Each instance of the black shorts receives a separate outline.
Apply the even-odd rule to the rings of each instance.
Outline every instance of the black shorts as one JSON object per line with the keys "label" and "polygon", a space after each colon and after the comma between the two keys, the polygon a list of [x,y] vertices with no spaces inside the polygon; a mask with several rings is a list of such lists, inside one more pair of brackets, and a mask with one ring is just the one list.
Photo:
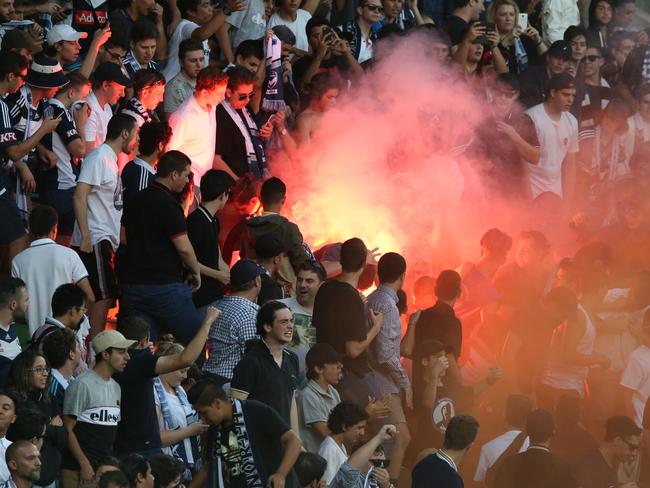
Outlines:
{"label": "black shorts", "polygon": [[116,275],[114,269],[114,259],[115,253],[110,241],[102,240],[94,245],[91,253],[82,253],[78,247],[73,248],[79,255],[88,272],[88,277],[97,301],[107,299],[111,299],[115,297],[118,291]]}
{"label": "black shorts", "polygon": [[67,236],[71,236],[73,232],[75,220],[75,217],[73,205],[73,197],[75,188],[72,188],[64,190],[53,190],[45,193],[42,197],[42,203],[52,206],[58,212],[58,234]]}
{"label": "black shorts", "polygon": [[3,195],[0,196],[0,245],[7,245],[24,236],[27,232],[19,210],[15,201],[7,190]]}

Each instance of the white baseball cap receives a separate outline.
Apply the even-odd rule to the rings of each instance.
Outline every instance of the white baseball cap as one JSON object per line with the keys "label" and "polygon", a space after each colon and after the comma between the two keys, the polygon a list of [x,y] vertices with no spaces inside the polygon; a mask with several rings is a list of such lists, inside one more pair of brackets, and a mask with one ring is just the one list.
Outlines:
{"label": "white baseball cap", "polygon": [[53,45],[59,42],[64,41],[76,41],[80,39],[84,39],[88,37],[88,34],[85,32],[79,32],[74,29],[69,25],[65,24],[55,24],[49,31],[47,37],[47,42],[49,45]]}

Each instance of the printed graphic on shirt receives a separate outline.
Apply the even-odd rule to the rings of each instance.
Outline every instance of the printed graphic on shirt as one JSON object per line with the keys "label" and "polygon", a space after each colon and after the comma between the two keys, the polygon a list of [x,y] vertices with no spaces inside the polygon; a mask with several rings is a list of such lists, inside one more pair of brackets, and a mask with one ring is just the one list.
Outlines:
{"label": "printed graphic on shirt", "polygon": [[445,433],[451,418],[455,416],[455,408],[453,400],[447,397],[443,397],[438,399],[432,410],[432,423],[434,428],[441,433]]}
{"label": "printed graphic on shirt", "polygon": [[85,410],[78,416],[78,421],[96,425],[109,426],[116,426],[120,420],[120,406],[97,406]]}

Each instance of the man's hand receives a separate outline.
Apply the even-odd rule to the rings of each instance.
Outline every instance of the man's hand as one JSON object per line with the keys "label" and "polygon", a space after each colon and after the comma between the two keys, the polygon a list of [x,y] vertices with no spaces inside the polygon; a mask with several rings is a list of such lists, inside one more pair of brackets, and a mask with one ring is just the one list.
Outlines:
{"label": "man's hand", "polygon": [[95,45],[98,49],[102,46],[108,41],[111,36],[111,32],[110,25],[107,24],[104,28],[98,29],[95,32],[91,43]]}
{"label": "man's hand", "polygon": [[266,140],[268,140],[271,136],[273,132],[274,125],[272,119],[271,121],[267,121],[260,129],[259,134],[261,139]]}
{"label": "man's hand", "polygon": [[381,327],[383,323],[383,313],[374,310],[370,310],[371,321],[372,323],[372,328],[381,328]]}
{"label": "man's hand", "polygon": [[397,430],[395,426],[391,424],[386,424],[381,428],[377,435],[380,439],[383,442],[389,440],[397,435]]}
{"label": "man's hand", "polygon": [[246,10],[247,6],[247,1],[245,0],[228,0],[227,4],[229,9],[233,12]]}
{"label": "man's hand", "polygon": [[486,26],[477,21],[472,23],[470,27],[463,37],[463,42],[467,43],[471,43],[473,40],[482,35],[486,35]]}
{"label": "man's hand", "polygon": [[197,291],[201,286],[201,276],[199,271],[197,270],[191,270],[187,278],[187,283],[193,293]]}
{"label": "man's hand", "polygon": [[63,426],[63,423],[61,417],[58,415],[54,417],[50,420],[50,425],[57,426]]}
{"label": "man's hand", "polygon": [[162,6],[158,3],[154,3],[150,10],[150,13],[153,13],[155,18],[156,22],[163,22],[163,14],[164,10]]}
{"label": "man's hand", "polygon": [[378,264],[378,258],[380,257],[381,253],[380,251],[379,253],[379,248],[374,248],[372,249],[367,251],[366,260],[366,265]]}
{"label": "man's hand", "polygon": [[57,128],[61,121],[61,117],[60,116],[56,118],[54,118],[48,117],[43,119],[41,126],[42,127],[44,132],[47,134],[52,132]]}
{"label": "man's hand", "polygon": [[493,48],[497,47],[500,40],[500,38],[499,34],[495,31],[489,31],[491,32],[486,32],[485,37],[490,41],[491,45],[492,49]]}
{"label": "man's hand", "polygon": [[80,477],[80,482],[83,484],[88,484],[92,482],[95,476],[95,473],[89,461],[86,460],[85,462],[81,464]]}
{"label": "man's hand", "polygon": [[365,409],[370,421],[375,420],[386,418],[390,413],[390,409],[388,405],[387,400],[383,398],[378,400],[369,396],[369,401]]}
{"label": "man's hand", "polygon": [[202,420],[197,420],[199,421],[194,422],[190,427],[192,434],[192,436],[196,436],[203,435],[209,429],[210,425],[206,423]]}
{"label": "man's hand", "polygon": [[77,128],[85,128],[88,119],[90,114],[90,108],[87,102],[79,105],[74,109],[73,114],[74,121]]}
{"label": "man's hand", "polygon": [[513,126],[501,121],[497,121],[496,126],[497,133],[498,132],[503,133],[511,139],[514,139],[517,135],[517,133]]}
{"label": "man's hand", "polygon": [[23,190],[28,194],[32,193],[36,188],[36,184],[35,179],[29,167],[24,163],[16,165],[17,172],[22,183]]}
{"label": "man's hand", "polygon": [[373,467],[371,475],[377,482],[381,488],[389,488],[391,484],[390,481],[390,477],[388,471],[382,468],[377,467]]}
{"label": "man's hand", "polygon": [[89,234],[85,236],[82,236],[82,240],[79,247],[80,251],[86,253],[91,253],[93,249]]}
{"label": "man's hand", "polygon": [[207,311],[206,309],[205,321],[207,321],[211,323],[213,323],[217,320],[221,313],[221,310],[213,306],[208,306]]}
{"label": "man's hand", "polygon": [[269,477],[268,480],[268,485],[272,487],[273,488],[284,488],[285,484],[285,476],[279,473],[275,473]]}
{"label": "man's hand", "polygon": [[58,14],[61,10],[61,6],[58,3],[54,2],[47,2],[37,7],[38,11],[41,13],[47,14],[54,15]]}
{"label": "man's hand", "polygon": [[55,153],[41,146],[37,146],[37,150],[40,160],[45,163],[49,168],[55,168],[58,160],[58,158]]}
{"label": "man's hand", "polygon": [[413,391],[411,387],[409,387],[404,389],[405,402],[407,407],[410,411],[414,409],[413,398]]}
{"label": "man's hand", "polygon": [[524,33],[527,36],[537,44],[541,44],[542,40],[540,33],[533,27],[532,26],[528,26],[528,27]]}

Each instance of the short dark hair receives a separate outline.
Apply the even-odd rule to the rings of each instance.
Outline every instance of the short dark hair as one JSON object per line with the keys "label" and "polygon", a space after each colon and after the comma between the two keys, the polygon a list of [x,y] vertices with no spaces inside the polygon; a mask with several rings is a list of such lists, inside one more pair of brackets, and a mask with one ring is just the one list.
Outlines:
{"label": "short dark hair", "polygon": [[462,8],[466,6],[470,3],[470,0],[453,0],[453,7],[454,9],[458,9]]}
{"label": "short dark hair", "polygon": [[150,39],[158,39],[160,34],[156,26],[152,20],[146,17],[141,17],[133,23],[131,30],[131,34],[130,39],[135,45],[135,43]]}
{"label": "short dark hair", "polygon": [[327,423],[328,427],[333,434],[339,434],[344,432],[346,428],[350,427],[358,423],[368,419],[368,415],[365,410],[355,403],[348,401],[341,401],[330,413]]}
{"label": "short dark hair", "polygon": [[263,338],[267,333],[263,325],[272,325],[275,319],[275,315],[278,310],[289,309],[287,305],[274,299],[263,304],[258,310],[256,320],[256,328],[257,334]]}
{"label": "short dark hair", "polygon": [[285,183],[280,179],[276,177],[271,177],[262,184],[260,191],[260,199],[264,207],[280,203],[286,196],[287,189]]}
{"label": "short dark hair", "polygon": [[77,72],[65,74],[69,81],[67,84],[60,88],[57,94],[71,90],[77,90],[85,86],[90,84],[90,80],[83,75]]}
{"label": "short dark hair", "polygon": [[570,25],[565,31],[563,37],[563,41],[570,42],[577,37],[584,36],[586,41],[587,37],[587,31],[583,27],[576,25]]}
{"label": "short dark hair", "polygon": [[201,199],[207,202],[214,201],[233,187],[235,183],[234,179],[226,172],[222,170],[210,169],[201,177],[200,183]]}
{"label": "short dark hair", "polygon": [[463,450],[470,446],[474,441],[479,431],[479,423],[472,415],[455,415],[450,421],[445,432],[443,448],[459,451]]}
{"label": "short dark hair", "polygon": [[198,7],[200,3],[200,0],[177,0],[177,7],[181,14],[182,18],[188,18],[188,11],[197,11]]}
{"label": "short dark hair", "polygon": [[209,66],[202,69],[197,76],[195,90],[196,92],[203,91],[210,91],[218,86],[227,84],[228,79],[228,75],[224,74],[223,71],[215,66]]}
{"label": "short dark hair", "polygon": [[237,48],[235,53],[235,57],[240,56],[245,59],[252,57],[262,60],[264,59],[264,50],[263,41],[260,39],[248,39],[241,42]]}
{"label": "short dark hair", "polygon": [[193,38],[189,38],[180,42],[178,49],[179,60],[182,61],[188,52],[196,51],[200,51],[204,52],[204,48],[203,43],[199,39]]}
{"label": "short dark hair", "polygon": [[136,127],[136,120],[131,116],[127,114],[121,113],[117,113],[111,117],[108,123],[107,129],[106,140],[114,140],[118,139],[121,135],[123,131],[130,132]]}
{"label": "short dark hair", "polygon": [[300,271],[308,271],[313,273],[317,275],[320,282],[325,281],[326,275],[324,268],[318,263],[310,261],[306,261],[300,265],[296,274],[300,273]]}
{"label": "short dark hair", "polygon": [[120,464],[120,468],[128,480],[131,486],[137,486],[138,475],[145,477],[149,468],[149,464],[145,457],[136,453],[132,453],[122,457]]}
{"label": "short dark hair", "polygon": [[166,146],[172,135],[172,130],[167,121],[152,121],[144,123],[140,128],[139,133],[140,138],[138,151],[140,155],[147,156],[153,155],[156,150],[158,150],[160,145]]}
{"label": "short dark hair", "polygon": [[54,208],[48,205],[40,205],[33,209],[29,216],[29,227],[33,235],[38,238],[49,235],[58,223],[58,213]]}
{"label": "short dark hair", "polygon": [[461,290],[461,276],[455,270],[443,270],[439,275],[436,281],[435,294],[440,300],[452,300],[458,297]]}
{"label": "short dark hair", "polygon": [[26,288],[26,284],[23,280],[19,278],[9,277],[4,278],[0,279],[0,308],[3,308],[8,305],[10,301],[17,299],[21,289]]}
{"label": "short dark hair", "polygon": [[50,367],[54,369],[58,369],[64,366],[69,357],[70,353],[75,351],[77,347],[77,339],[75,334],[71,329],[65,328],[58,328],[45,336],[42,343],[43,354]]}
{"label": "short dark hair", "polygon": [[382,255],[378,262],[377,273],[379,280],[381,284],[394,282],[406,272],[406,260],[400,254],[393,252],[389,252],[383,255]]}
{"label": "short dark hair", "polygon": [[228,402],[229,398],[221,386],[214,380],[210,378],[203,378],[193,386],[192,386],[188,392],[188,400],[194,407],[211,405],[214,401],[219,400],[223,402]]}
{"label": "short dark hair", "polygon": [[121,317],[117,325],[117,331],[121,333],[126,339],[138,341],[150,335],[150,327],[148,322],[144,318],[134,315],[125,317]]}
{"label": "short dark hair", "polygon": [[139,98],[145,88],[160,84],[165,85],[165,77],[160,71],[150,68],[145,68],[137,71],[133,77],[133,81],[132,85],[135,97]]}
{"label": "short dark hair", "polygon": [[306,24],[305,29],[307,37],[309,37],[311,33],[312,29],[319,27],[328,26],[330,25],[329,21],[323,17],[312,17]]}
{"label": "short dark hair", "polygon": [[341,90],[341,85],[338,79],[329,72],[322,72],[324,73],[319,73],[314,76],[309,84],[309,94],[311,100],[320,98],[324,94],[331,89]]}
{"label": "short dark hair", "polygon": [[24,405],[20,408],[16,404],[16,420],[10,426],[5,437],[12,442],[23,440],[29,441],[34,438],[42,437],[46,426],[49,422],[48,416],[38,408]]}
{"label": "short dark hair", "polygon": [[518,237],[521,240],[529,240],[535,244],[538,248],[545,251],[549,250],[551,246],[548,240],[545,235],[541,232],[534,230],[528,230],[520,233]]}
{"label": "short dark hair", "polygon": [[163,454],[159,454],[150,459],[150,465],[154,479],[154,488],[162,488],[167,486],[178,478],[184,470],[185,466],[183,462],[169,455]]}
{"label": "short dark hair", "polygon": [[324,475],[327,464],[326,460],[316,453],[302,451],[299,455],[293,468],[298,478],[301,487],[306,487],[314,481],[319,481]]}
{"label": "short dark hair", "polygon": [[96,467],[105,466],[112,466],[118,468],[119,468],[120,462],[118,458],[114,456],[109,455],[101,457],[98,461],[97,461]]}
{"label": "short dark hair", "polygon": [[618,437],[624,440],[628,437],[641,435],[642,431],[630,417],[624,416],[614,416],[607,419],[605,425],[606,429],[605,440],[610,441]]}
{"label": "short dark hair", "polygon": [[183,172],[187,167],[191,166],[191,159],[181,151],[175,150],[164,153],[159,160],[157,167],[157,177],[164,178],[168,177],[175,171],[179,173]]}
{"label": "short dark hair", "polygon": [[9,74],[22,72],[29,67],[28,59],[16,52],[12,51],[4,51],[0,53],[0,80],[5,80]]}
{"label": "short dark hair", "polygon": [[112,47],[118,48],[128,52],[129,48],[127,36],[122,37],[116,33],[111,35],[111,36],[104,45],[104,49]]}
{"label": "short dark hair", "polygon": [[522,429],[525,428],[528,415],[529,415],[532,410],[532,403],[529,397],[525,395],[511,394],[507,397],[505,409],[505,416],[509,425]]}
{"label": "short dark hair", "polygon": [[19,441],[12,442],[7,448],[5,455],[5,460],[6,462],[17,459],[17,451],[25,447],[33,447],[33,444],[27,440],[17,440]]}
{"label": "short dark hair", "polygon": [[345,241],[341,246],[340,261],[343,272],[356,272],[364,268],[366,264],[368,250],[364,242],[359,238],[355,237]]}
{"label": "short dark hair", "polygon": [[51,302],[52,313],[54,317],[63,316],[70,308],[83,307],[85,300],[85,295],[82,289],[76,284],[67,283],[57,287],[52,297]]}
{"label": "short dark hair", "polygon": [[531,445],[548,441],[553,436],[554,430],[554,420],[553,415],[549,411],[542,409],[538,409],[531,412],[528,416],[526,423],[526,431],[529,436]]}
{"label": "short dark hair", "polygon": [[107,488],[114,487],[125,488],[129,488],[130,484],[129,481],[125,475],[121,470],[111,470],[103,473],[99,479],[97,483],[97,488]]}

